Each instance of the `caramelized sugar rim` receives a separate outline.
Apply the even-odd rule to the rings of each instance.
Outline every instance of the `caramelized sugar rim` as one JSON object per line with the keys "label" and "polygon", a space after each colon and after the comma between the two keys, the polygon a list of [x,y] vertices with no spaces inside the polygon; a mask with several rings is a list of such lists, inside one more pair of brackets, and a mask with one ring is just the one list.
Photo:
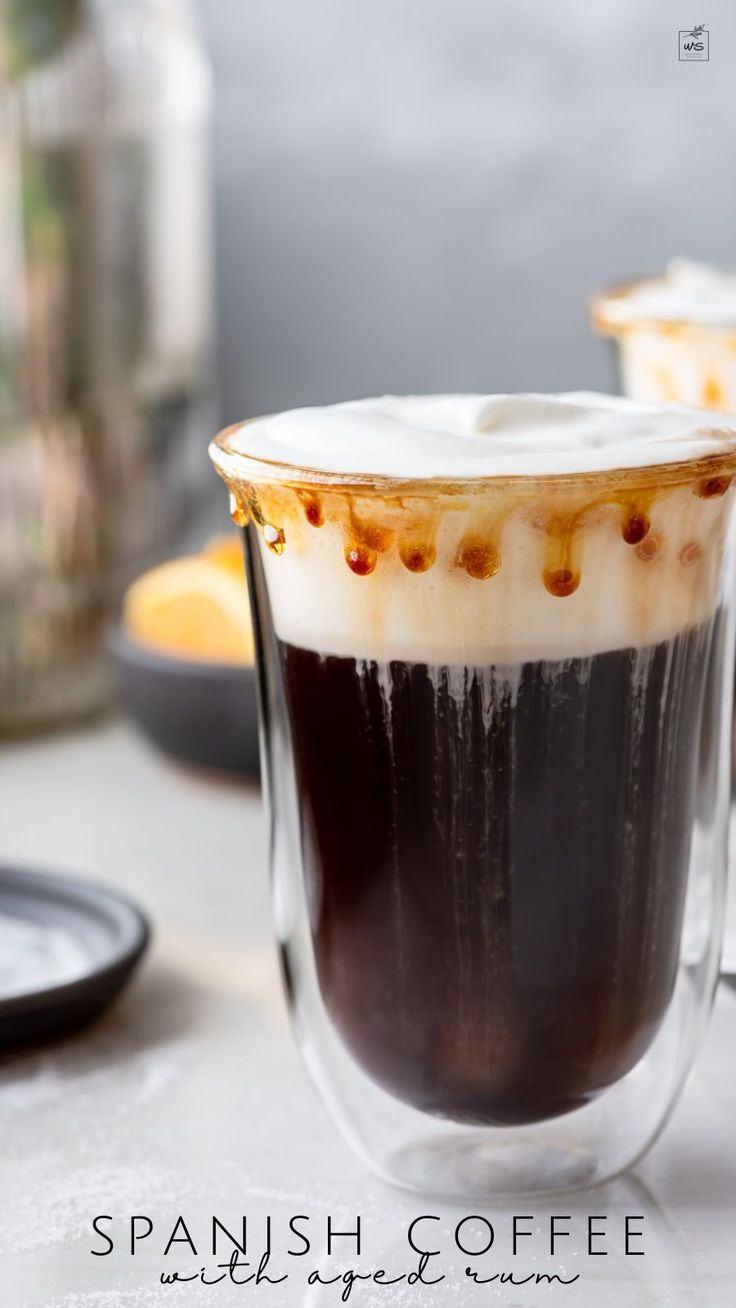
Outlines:
{"label": "caramelized sugar rim", "polygon": [[[480,581],[494,577],[503,564],[501,537],[509,515],[519,508],[543,535],[540,563],[543,584],[551,595],[563,598],[576,592],[581,580],[580,542],[587,527],[603,510],[617,513],[620,535],[643,564],[660,554],[660,533],[652,531],[651,513],[658,500],[683,487],[705,502],[719,500],[731,488],[736,472],[736,434],[718,430],[718,436],[732,435],[733,448],[697,458],[635,468],[508,476],[483,475],[462,479],[441,477],[414,479],[369,475],[337,474],[256,458],[230,448],[229,441],[241,423],[221,431],[209,449],[215,465],[230,490],[232,520],[241,527],[252,520],[272,554],[281,555],[287,548],[293,514],[303,515],[310,527],[322,528],[328,520],[340,529],[345,565],[357,576],[368,577],[395,548],[404,567],[412,573],[427,573],[437,561],[436,534],[441,515],[449,510],[462,509],[470,518],[455,551],[453,566]],[[694,537],[679,554],[682,566],[698,564],[703,554],[702,543]],[[714,428],[703,428],[702,435],[713,434]]]}
{"label": "caramelized sugar rim", "polygon": [[608,307],[612,301],[621,302],[641,285],[660,279],[657,275],[639,277],[614,284],[594,294],[589,301],[590,322],[593,330],[602,335],[617,337],[640,329],[668,335],[677,335],[689,333],[715,333],[736,334],[736,313],[731,323],[706,323],[694,321],[686,317],[666,319],[636,315],[627,320],[610,319]]}

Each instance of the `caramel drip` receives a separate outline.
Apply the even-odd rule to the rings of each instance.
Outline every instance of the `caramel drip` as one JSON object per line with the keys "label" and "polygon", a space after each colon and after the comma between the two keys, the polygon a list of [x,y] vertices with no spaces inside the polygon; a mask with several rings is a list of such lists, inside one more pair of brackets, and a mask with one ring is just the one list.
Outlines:
{"label": "caramel drip", "polygon": [[548,519],[543,580],[546,589],[551,596],[563,598],[572,594],[578,589],[581,578],[578,558],[579,514],[558,515]]}
{"label": "caramel drip", "polygon": [[349,568],[358,576],[366,576],[371,574],[377,565],[378,557],[376,551],[359,545],[352,545],[345,548],[345,557]]}
{"label": "caramel drip", "polygon": [[347,532],[350,539],[350,543],[362,546],[369,551],[377,553],[383,553],[389,548],[393,540],[395,533],[393,528],[385,526],[375,520],[370,521],[357,515],[351,503],[349,507]]}
{"label": "caramel drip", "polygon": [[436,562],[436,534],[441,516],[435,507],[417,506],[408,501],[399,506],[405,511],[408,520],[406,528],[400,532],[398,543],[398,553],[402,564],[410,573],[421,574],[430,570]]}
{"label": "caramel drip", "polygon": [[265,520],[262,511],[258,493],[255,487],[249,483],[244,486],[244,493],[248,508],[249,513],[256,525],[262,528]]}
{"label": "caramel drip", "polygon": [[[288,524],[304,518],[311,528],[331,524],[341,532],[346,564],[356,576],[365,577],[374,573],[381,556],[396,548],[397,559],[408,572],[419,576],[437,565],[438,531],[446,513],[456,509],[466,515],[464,534],[443,566],[456,566],[474,580],[491,580],[502,567],[501,533],[505,522],[518,512],[543,537],[541,579],[550,596],[563,598],[573,594],[581,583],[581,548],[586,532],[612,520],[619,523],[620,536],[642,563],[650,562],[665,552],[667,541],[660,530],[652,529],[652,508],[666,493],[666,485],[645,483],[637,487],[602,488],[598,495],[575,492],[552,500],[537,494],[499,495],[474,501],[471,495],[374,497],[365,491],[239,482],[232,488],[229,512],[239,527],[251,521],[259,528],[268,549],[277,556],[285,552]],[[722,461],[702,460],[696,476],[689,482],[690,490],[701,499],[717,499],[727,492],[735,477]],[[682,567],[696,566],[702,558],[705,545],[693,538],[680,547],[678,558]]]}
{"label": "caramel drip", "polygon": [[489,540],[473,535],[467,535],[460,543],[457,555],[457,564],[464,569],[468,576],[480,580],[490,579],[499,571],[501,564],[500,554],[496,546]]}
{"label": "caramel drip", "polygon": [[543,573],[544,586],[550,594],[556,597],[567,597],[576,591],[580,583],[580,573],[570,568],[562,567],[555,569],[546,568]]}
{"label": "caramel drip", "polygon": [[500,544],[501,530],[509,514],[509,510],[507,506],[501,510],[477,512],[459,543],[456,555],[456,565],[464,570],[469,577],[478,580],[486,580],[495,576],[500,570],[502,563]]}
{"label": "caramel drip", "polygon": [[395,531],[375,520],[369,520],[357,514],[351,501],[348,506],[347,523],[343,529],[345,559],[351,570],[358,576],[368,576],[375,570],[379,554],[388,550],[394,539]]}
{"label": "caramel drip", "polygon": [[267,546],[274,554],[278,555],[282,554],[285,548],[285,535],[282,529],[269,523],[264,523],[262,533]]}
{"label": "caramel drip", "polygon": [[232,490],[229,494],[229,510],[232,521],[239,527],[244,527],[247,523],[249,519],[249,514],[247,508],[239,502]]}
{"label": "caramel drip", "polygon": [[281,555],[285,548],[285,534],[283,528],[278,524],[278,520],[282,518],[283,508],[280,497],[276,495],[269,497],[262,493],[260,497],[256,488],[252,485],[246,485],[244,489],[250,517],[260,529],[268,549],[276,555]]}
{"label": "caramel drip", "polygon": [[695,485],[695,493],[701,498],[713,498],[723,496],[729,488],[733,480],[732,476],[714,476],[702,480]]}
{"label": "caramel drip", "polygon": [[422,573],[428,571],[434,564],[436,557],[436,551],[433,543],[414,540],[402,540],[399,544],[399,555],[403,564],[412,573]]}
{"label": "caramel drip", "polygon": [[623,540],[630,545],[637,545],[646,537],[650,529],[650,522],[648,512],[649,506],[637,501],[624,503],[622,510],[622,519],[621,532]]}
{"label": "caramel drip", "polygon": [[312,492],[301,490],[297,490],[297,495],[302,505],[306,519],[315,528],[321,527],[324,523],[325,519],[322,504],[318,496]]}

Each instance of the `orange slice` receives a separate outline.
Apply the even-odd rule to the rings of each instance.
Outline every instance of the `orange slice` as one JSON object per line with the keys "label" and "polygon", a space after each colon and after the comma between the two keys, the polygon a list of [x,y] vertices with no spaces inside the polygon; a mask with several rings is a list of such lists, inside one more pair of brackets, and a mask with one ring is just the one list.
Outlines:
{"label": "orange slice", "polygon": [[238,535],[218,535],[209,540],[203,548],[203,555],[223,568],[244,580],[245,574],[243,551],[241,541]]}
{"label": "orange slice", "polygon": [[186,556],[163,564],[142,575],[128,590],[124,605],[123,618],[127,631],[135,640],[167,653],[209,662],[250,663],[254,662],[254,648],[247,593],[242,563],[237,572],[206,556]]}

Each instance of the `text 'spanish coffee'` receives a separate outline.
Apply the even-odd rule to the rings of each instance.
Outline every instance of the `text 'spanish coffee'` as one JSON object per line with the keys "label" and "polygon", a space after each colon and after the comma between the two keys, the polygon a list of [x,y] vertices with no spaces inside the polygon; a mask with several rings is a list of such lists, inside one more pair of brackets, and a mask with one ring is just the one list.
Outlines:
{"label": "text 'spanish coffee'", "polygon": [[452,1194],[547,1188],[597,1179],[627,1163],[659,1129],[689,1062],[716,975],[728,800],[719,712],[730,691],[721,663],[730,638],[724,577],[732,566],[730,544],[736,440],[727,423],[690,411],[575,395],[393,397],[291,412],[230,428],[213,445],[213,459],[230,488],[234,517],[246,526],[252,598],[259,631],[264,749],[272,809],[276,914],[297,1030],[311,1070],[352,1142],[380,1171],[405,1185],[438,1185]]}

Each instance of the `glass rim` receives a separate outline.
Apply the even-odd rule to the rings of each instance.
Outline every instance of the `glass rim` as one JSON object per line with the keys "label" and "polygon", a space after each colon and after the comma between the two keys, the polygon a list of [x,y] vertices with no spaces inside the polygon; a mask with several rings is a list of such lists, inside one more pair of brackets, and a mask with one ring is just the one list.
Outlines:
{"label": "glass rim", "polygon": [[209,456],[216,470],[230,488],[250,484],[269,484],[287,489],[318,488],[324,491],[402,497],[474,495],[505,487],[518,493],[557,488],[589,490],[599,488],[632,489],[673,487],[720,476],[733,477],[736,473],[736,415],[733,428],[706,423],[693,429],[693,436],[709,436],[731,441],[731,448],[683,459],[598,469],[502,474],[484,472],[469,476],[441,475],[410,477],[388,474],[328,471],[289,461],[264,459],[232,448],[231,437],[244,427],[266,415],[260,415],[223,427],[208,445]]}

